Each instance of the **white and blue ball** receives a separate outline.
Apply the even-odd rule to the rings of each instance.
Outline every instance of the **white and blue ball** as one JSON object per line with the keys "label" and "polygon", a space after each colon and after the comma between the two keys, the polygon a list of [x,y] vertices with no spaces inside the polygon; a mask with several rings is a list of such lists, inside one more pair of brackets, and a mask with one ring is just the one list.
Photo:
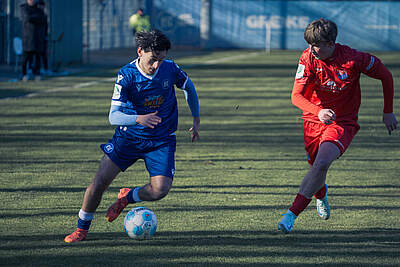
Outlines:
{"label": "white and blue ball", "polygon": [[137,207],[129,211],[125,217],[124,222],[124,228],[127,235],[131,238],[139,240],[148,239],[152,238],[155,233],[157,229],[157,219],[155,213],[149,209],[145,207]]}

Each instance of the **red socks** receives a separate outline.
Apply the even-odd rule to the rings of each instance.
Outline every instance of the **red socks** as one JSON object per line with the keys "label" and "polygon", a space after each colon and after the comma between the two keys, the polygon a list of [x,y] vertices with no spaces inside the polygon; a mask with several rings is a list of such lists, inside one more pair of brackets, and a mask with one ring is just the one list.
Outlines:
{"label": "red socks", "polygon": [[315,198],[319,199],[323,199],[325,197],[327,190],[327,186],[325,185],[314,195],[315,197]]}
{"label": "red socks", "polygon": [[[308,206],[312,199],[309,199],[302,195],[298,193],[292,205],[289,209],[291,211],[297,216]],[[327,190],[327,188],[325,184],[314,196],[318,199],[322,199],[325,197]]]}
{"label": "red socks", "polygon": [[289,209],[291,211],[297,216],[306,208],[311,201],[313,199],[309,199],[302,195],[298,193],[292,205]]}

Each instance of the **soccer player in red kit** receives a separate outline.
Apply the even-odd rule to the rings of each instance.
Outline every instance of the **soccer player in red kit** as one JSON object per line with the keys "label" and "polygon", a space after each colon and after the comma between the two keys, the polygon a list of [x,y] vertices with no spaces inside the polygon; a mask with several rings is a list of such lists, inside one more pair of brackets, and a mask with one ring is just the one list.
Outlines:
{"label": "soccer player in red kit", "polygon": [[311,167],[301,183],[299,191],[293,203],[278,225],[278,229],[285,233],[289,233],[297,216],[306,208],[314,195],[317,200],[317,211],[320,217],[326,220],[330,215],[330,209],[327,196],[326,174],[331,163],[343,154],[360,128],[357,122],[358,118],[358,112],[361,101],[360,78],[361,73],[373,78],[381,80],[384,98],[383,121],[388,130],[389,135],[397,126],[397,121],[393,111],[393,100],[394,92],[392,75],[376,56],[355,50],[347,46],[336,43],[337,27],[334,22],[324,19],[320,19],[311,22],[305,30],[304,37],[309,46],[303,53],[300,59],[291,96],[293,104],[303,110],[303,127],[305,148],[307,153],[308,161]]}

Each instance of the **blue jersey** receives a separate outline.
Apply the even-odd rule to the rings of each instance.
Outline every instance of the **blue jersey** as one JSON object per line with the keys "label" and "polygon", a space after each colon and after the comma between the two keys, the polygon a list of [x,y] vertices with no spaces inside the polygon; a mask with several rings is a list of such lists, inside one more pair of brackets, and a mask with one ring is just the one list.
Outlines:
{"label": "blue jersey", "polygon": [[144,115],[158,111],[157,115],[163,120],[156,126],[153,129],[139,124],[118,127],[116,130],[116,135],[128,138],[133,137],[144,139],[158,139],[166,137],[172,134],[177,130],[178,118],[178,111],[174,85],[180,88],[184,88],[188,78],[187,74],[176,64],[170,60],[164,60],[160,66],[152,76],[145,73],[139,68],[137,59],[120,69],[116,82],[112,99],[112,105],[120,106],[125,114],[136,115]]}

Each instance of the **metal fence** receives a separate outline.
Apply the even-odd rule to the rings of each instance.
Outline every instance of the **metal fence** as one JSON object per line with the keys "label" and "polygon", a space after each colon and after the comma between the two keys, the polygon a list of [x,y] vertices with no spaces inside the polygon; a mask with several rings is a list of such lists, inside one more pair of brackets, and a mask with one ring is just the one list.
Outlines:
{"label": "metal fence", "polygon": [[[311,20],[323,17],[336,21],[339,29],[338,41],[362,50],[400,50],[400,1],[324,1],[290,0],[284,1],[248,0],[69,0],[46,0],[46,11],[49,17],[50,58],[53,65],[58,63],[79,62],[88,58],[90,51],[117,48],[133,47],[133,36],[128,24],[129,18],[140,6],[150,16],[152,27],[163,30],[171,39],[174,46],[182,46],[196,48],[242,48],[265,49],[303,49],[306,45],[303,36],[304,29]],[[1,26],[0,39],[0,63],[13,63],[15,59],[12,43],[13,38],[21,35],[21,24],[18,6],[26,0],[0,0],[0,20]]]}

